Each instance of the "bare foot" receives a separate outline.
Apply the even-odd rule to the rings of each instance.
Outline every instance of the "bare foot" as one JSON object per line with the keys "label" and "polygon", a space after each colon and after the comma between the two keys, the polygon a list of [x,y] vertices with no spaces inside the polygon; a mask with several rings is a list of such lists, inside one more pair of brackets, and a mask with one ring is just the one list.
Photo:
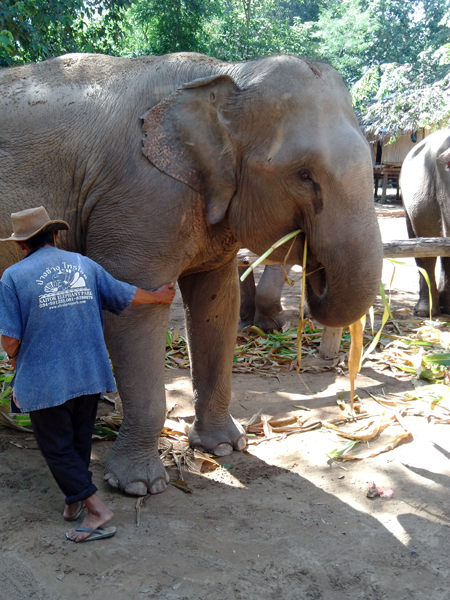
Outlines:
{"label": "bare foot", "polygon": [[84,507],[84,503],[81,501],[76,503],[69,505],[65,503],[63,514],[64,519],[68,521],[74,521],[80,516],[82,511]]}
{"label": "bare foot", "polygon": [[[96,493],[84,501],[84,504],[88,511],[86,518],[82,521],[81,526],[82,527],[95,530],[109,521],[113,518],[114,514],[104,503]],[[89,537],[90,533],[88,532],[77,531],[75,528],[66,533],[67,538],[77,542],[79,542]]]}

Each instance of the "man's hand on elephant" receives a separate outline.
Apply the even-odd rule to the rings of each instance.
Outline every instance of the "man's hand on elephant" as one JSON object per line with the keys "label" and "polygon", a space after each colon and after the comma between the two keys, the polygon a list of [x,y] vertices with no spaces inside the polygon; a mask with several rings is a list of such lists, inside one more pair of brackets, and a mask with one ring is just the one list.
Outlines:
{"label": "man's hand on elephant", "polygon": [[157,295],[157,300],[154,301],[157,303],[171,304],[174,298],[175,294],[174,284],[172,283],[163,285],[154,292],[155,295]]}
{"label": "man's hand on elephant", "polygon": [[174,283],[169,283],[163,285],[155,291],[152,292],[137,288],[135,296],[131,304],[135,305],[152,304],[154,303],[171,304],[174,298],[175,294]]}

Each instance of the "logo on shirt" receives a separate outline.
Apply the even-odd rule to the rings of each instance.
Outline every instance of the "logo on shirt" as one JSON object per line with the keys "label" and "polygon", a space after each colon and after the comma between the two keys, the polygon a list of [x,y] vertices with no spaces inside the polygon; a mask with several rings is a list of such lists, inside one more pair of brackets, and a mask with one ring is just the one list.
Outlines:
{"label": "logo on shirt", "polygon": [[36,281],[37,285],[43,285],[44,294],[39,296],[39,307],[52,309],[79,304],[84,304],[89,300],[93,300],[93,296],[91,291],[86,284],[86,275],[81,267],[69,264],[63,261],[60,266],[52,267],[48,267]]}

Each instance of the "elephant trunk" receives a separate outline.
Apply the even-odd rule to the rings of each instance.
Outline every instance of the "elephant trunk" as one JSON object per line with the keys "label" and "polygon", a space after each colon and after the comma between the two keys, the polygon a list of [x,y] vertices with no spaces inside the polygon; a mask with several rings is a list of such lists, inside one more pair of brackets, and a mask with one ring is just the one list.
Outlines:
{"label": "elephant trunk", "polygon": [[[311,238],[309,247],[306,274],[306,284],[308,305],[312,316],[322,324],[331,327],[347,326],[362,317],[372,305],[379,289],[382,271],[383,248],[378,224],[371,199],[370,210],[365,211],[367,216],[365,220],[353,214],[353,225],[349,227],[350,222],[341,214],[337,223],[334,219],[331,226],[327,222],[325,232],[319,233],[316,252],[314,240],[317,234]],[[323,242],[330,239],[329,243]]]}

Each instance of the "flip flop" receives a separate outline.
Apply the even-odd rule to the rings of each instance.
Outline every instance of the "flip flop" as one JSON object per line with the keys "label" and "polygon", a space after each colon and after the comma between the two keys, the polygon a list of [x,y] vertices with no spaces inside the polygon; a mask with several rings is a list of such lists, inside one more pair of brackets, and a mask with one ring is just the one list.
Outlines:
{"label": "flip flop", "polygon": [[[81,532],[87,532],[91,534],[88,537],[82,540],[78,543],[86,542],[101,539],[109,538],[115,535],[116,531],[116,526],[104,527],[99,527],[94,530],[89,528],[83,527],[80,523],[75,529],[76,531]],[[73,540],[66,534],[67,539],[71,541],[76,541]]]}
{"label": "flip flop", "polygon": [[69,518],[64,517],[65,520],[69,522],[75,521],[78,520],[85,507],[83,502],[82,504],[81,502],[81,506],[78,511],[73,517]]}

